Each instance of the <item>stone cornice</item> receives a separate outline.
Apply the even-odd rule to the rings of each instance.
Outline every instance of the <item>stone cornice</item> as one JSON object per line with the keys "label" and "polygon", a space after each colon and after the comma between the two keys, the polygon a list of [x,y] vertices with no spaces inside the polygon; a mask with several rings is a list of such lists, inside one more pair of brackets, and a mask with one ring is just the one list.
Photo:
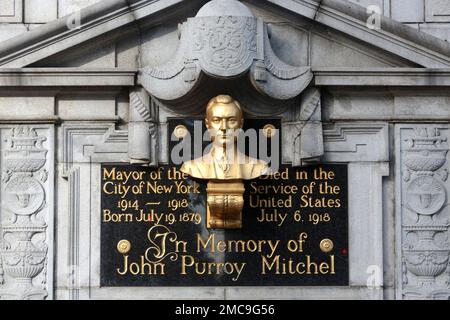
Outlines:
{"label": "stone cornice", "polygon": [[[273,4],[283,9],[290,11],[344,33],[389,52],[428,68],[433,68],[450,66],[450,44],[437,38],[414,29],[384,16],[381,17],[381,28],[372,30],[367,27],[367,22],[370,16],[363,7],[346,1],[338,0],[265,0],[266,3]],[[251,2],[258,3],[261,1],[255,0],[248,0]]]}
{"label": "stone cornice", "polygon": [[[87,87],[124,87],[136,85],[136,76],[138,71],[134,69],[107,68],[103,69],[57,68],[16,68],[14,69],[0,69],[0,86],[17,87],[73,87],[80,86]],[[423,69],[419,68],[313,68],[314,80],[316,86],[360,86],[420,86],[433,87],[450,86],[450,68]]]}
{"label": "stone cornice", "polygon": [[60,87],[65,86],[134,86],[137,71],[132,69],[121,69],[117,68],[105,69],[62,68],[21,68],[17,69],[0,69],[0,86],[22,87],[24,86],[47,87],[56,86]]}
{"label": "stone cornice", "polygon": [[450,86],[450,68],[434,69],[406,68],[370,68],[366,69],[356,68],[314,68],[313,72],[315,76],[315,85],[320,86],[410,86],[424,86],[431,87]]}
{"label": "stone cornice", "polygon": [[[6,41],[4,41],[0,47],[0,67],[16,67],[21,68],[89,40],[105,34],[116,29],[128,26],[134,22],[146,19],[152,19],[153,23],[157,24],[161,22],[161,12],[187,1],[179,0],[109,0],[105,1],[101,1],[80,11],[80,17],[81,25],[77,28],[69,28],[70,22],[70,16],[63,17],[59,19]],[[199,2],[196,0],[189,0],[190,5]]]}

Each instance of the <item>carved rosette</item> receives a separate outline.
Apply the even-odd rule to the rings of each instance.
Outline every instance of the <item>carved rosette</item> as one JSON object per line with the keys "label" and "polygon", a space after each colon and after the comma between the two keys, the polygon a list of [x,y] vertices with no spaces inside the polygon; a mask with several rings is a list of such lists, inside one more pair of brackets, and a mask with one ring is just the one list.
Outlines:
{"label": "carved rosette", "polygon": [[[6,140],[6,147],[3,151],[3,174],[1,230],[0,263],[0,284],[4,285],[0,290],[0,299],[45,299],[48,294],[46,290],[46,280],[47,254],[48,248],[45,242],[47,223],[40,213],[45,206],[45,190],[43,186],[49,173],[44,169],[48,150],[43,147],[46,137],[40,136],[35,129],[28,126],[18,126],[13,128]],[[36,280],[39,275],[41,280]]]}
{"label": "carved rosette", "polygon": [[412,134],[402,141],[402,170],[403,198],[402,205],[403,209],[402,228],[402,258],[405,269],[403,273],[403,297],[407,299],[430,299],[446,297],[450,297],[450,291],[438,279],[446,273],[449,263],[450,246],[448,242],[449,214],[446,208],[447,202],[447,194],[446,185],[448,174],[446,165],[448,150],[447,137],[443,136],[440,128],[430,127],[420,127],[410,130]]}

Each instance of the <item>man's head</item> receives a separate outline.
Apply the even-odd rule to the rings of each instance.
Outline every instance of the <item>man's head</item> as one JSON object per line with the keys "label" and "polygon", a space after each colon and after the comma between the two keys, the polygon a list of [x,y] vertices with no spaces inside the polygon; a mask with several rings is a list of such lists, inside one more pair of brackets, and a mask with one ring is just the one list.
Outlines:
{"label": "man's head", "polygon": [[230,96],[226,95],[219,95],[209,101],[206,110],[206,117],[205,121],[207,129],[210,130],[212,136],[215,142],[224,145],[234,143],[237,131],[243,127],[243,113],[240,104]]}
{"label": "man's head", "polygon": [[31,194],[27,193],[19,193],[16,195],[19,204],[21,208],[27,208],[30,202]]}

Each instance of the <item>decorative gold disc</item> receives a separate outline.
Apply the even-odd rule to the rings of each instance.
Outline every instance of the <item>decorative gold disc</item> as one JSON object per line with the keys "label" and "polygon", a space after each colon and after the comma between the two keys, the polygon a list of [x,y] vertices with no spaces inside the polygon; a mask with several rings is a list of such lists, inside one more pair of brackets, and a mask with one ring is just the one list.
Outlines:
{"label": "decorative gold disc", "polygon": [[327,253],[333,250],[334,246],[333,241],[329,239],[323,239],[320,243],[320,249],[325,253]]}
{"label": "decorative gold disc", "polygon": [[120,240],[117,245],[117,249],[119,253],[124,254],[128,253],[129,252],[131,248],[131,244],[130,241],[126,240]]}
{"label": "decorative gold disc", "polygon": [[188,129],[183,125],[179,125],[174,129],[174,133],[173,131],[175,137],[180,139],[185,137],[188,133]]}
{"label": "decorative gold disc", "polygon": [[275,136],[276,132],[276,128],[275,126],[271,124],[268,124],[263,127],[263,133],[266,137],[271,138]]}

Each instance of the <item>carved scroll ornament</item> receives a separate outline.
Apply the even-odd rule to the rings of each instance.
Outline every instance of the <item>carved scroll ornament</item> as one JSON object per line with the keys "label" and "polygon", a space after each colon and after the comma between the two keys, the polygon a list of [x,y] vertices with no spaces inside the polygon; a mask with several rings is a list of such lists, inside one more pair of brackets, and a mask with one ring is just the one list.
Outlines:
{"label": "carved scroll ornament", "polygon": [[[174,57],[165,64],[157,67],[145,66],[140,73],[140,82],[150,94],[161,100],[168,101],[179,100],[196,94],[196,90],[202,78],[222,79],[231,79],[248,74],[248,80],[256,91],[272,99],[285,100],[298,96],[308,85],[314,77],[309,67],[295,67],[282,62],[273,51],[270,43],[267,28],[262,19],[254,17],[248,9],[240,2],[233,0],[213,0],[204,6],[209,10],[202,9],[195,18],[190,18],[180,26],[180,40],[179,47]],[[235,12],[227,7],[238,8],[244,15],[234,16]]]}

